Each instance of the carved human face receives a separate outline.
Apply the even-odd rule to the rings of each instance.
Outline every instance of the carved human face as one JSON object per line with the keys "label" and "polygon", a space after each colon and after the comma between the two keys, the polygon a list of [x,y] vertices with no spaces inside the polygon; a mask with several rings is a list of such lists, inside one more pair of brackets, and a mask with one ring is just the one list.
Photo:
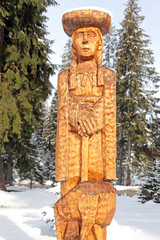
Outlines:
{"label": "carved human face", "polygon": [[77,54],[78,59],[82,60],[83,61],[91,60],[95,58],[96,58],[98,49],[101,44],[101,40],[97,28],[91,27],[87,27],[85,28],[80,28],[76,30],[73,43],[75,49]]}

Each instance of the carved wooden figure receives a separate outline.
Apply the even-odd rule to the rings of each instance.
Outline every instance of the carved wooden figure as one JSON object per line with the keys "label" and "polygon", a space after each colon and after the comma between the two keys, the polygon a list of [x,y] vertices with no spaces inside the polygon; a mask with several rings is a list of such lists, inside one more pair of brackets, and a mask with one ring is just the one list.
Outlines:
{"label": "carved wooden figure", "polygon": [[58,240],[68,239],[97,240],[106,240],[106,226],[109,225],[114,215],[116,204],[116,193],[110,181],[116,179],[116,170],[115,166],[116,156],[116,79],[115,72],[108,68],[102,66],[103,39],[102,35],[106,34],[109,30],[111,22],[111,18],[108,13],[100,10],[92,9],[81,9],[65,13],[62,20],[64,29],[67,35],[72,36],[72,47],[73,59],[70,67],[59,74],[58,83],[58,117],[57,128],[56,151],[56,180],[61,182],[61,198],[55,205],[55,219],[57,235]]}

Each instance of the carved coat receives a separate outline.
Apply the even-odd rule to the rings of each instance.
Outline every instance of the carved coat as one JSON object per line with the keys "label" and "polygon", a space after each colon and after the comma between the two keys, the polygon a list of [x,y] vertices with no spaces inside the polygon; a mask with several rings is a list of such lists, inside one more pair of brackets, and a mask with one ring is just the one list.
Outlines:
{"label": "carved coat", "polygon": [[[76,128],[78,115],[83,101],[88,102],[97,122],[99,128],[98,132],[90,137],[88,142],[89,146],[88,169],[89,173],[88,174],[89,179],[108,180],[115,180],[116,176],[116,105],[116,76],[115,72],[108,68],[102,66],[103,78],[103,83],[97,84],[96,89],[102,89],[101,94],[96,90],[96,92],[93,96],[81,95],[80,96],[78,88],[73,90],[70,88],[69,79],[69,69],[64,70],[59,74],[58,81],[58,107],[56,149],[56,181],[64,181],[74,177],[81,177],[81,165],[82,139],[80,135],[78,134]],[[89,103],[91,100],[92,104]]]}

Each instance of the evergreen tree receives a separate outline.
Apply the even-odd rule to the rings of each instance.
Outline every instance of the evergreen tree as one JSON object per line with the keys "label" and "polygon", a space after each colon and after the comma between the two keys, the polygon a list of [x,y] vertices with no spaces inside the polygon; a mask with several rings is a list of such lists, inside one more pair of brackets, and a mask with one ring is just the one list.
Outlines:
{"label": "evergreen tree", "polygon": [[[41,163],[43,166],[43,175],[45,180],[53,180],[54,182],[55,165],[53,159],[53,155],[54,150],[52,146],[52,139],[49,140],[51,141],[46,143],[44,136],[44,132],[45,132],[44,126],[46,125],[46,121],[48,114],[47,115],[48,111],[45,109],[44,108],[44,112],[43,116],[42,121],[38,130],[36,133],[38,150],[38,158],[39,158]],[[48,141],[50,137],[51,139],[51,135],[52,129],[49,130],[51,131],[46,132],[47,136],[46,137]]]}
{"label": "evergreen tree", "polygon": [[[150,120],[150,126],[154,143],[152,151],[150,152],[151,158],[150,164],[146,173],[143,177],[141,187],[141,192],[139,197],[141,202],[144,203],[148,201],[148,200],[152,200],[157,203],[160,203],[160,109],[158,104],[157,108],[155,104],[154,111],[152,118],[152,123]],[[158,102],[158,98],[156,98],[156,103]]]}
{"label": "evergreen tree", "polygon": [[118,44],[118,32],[114,26],[111,26],[109,33],[104,36],[103,39],[103,65],[107,67],[115,69],[116,67],[116,61],[117,63],[116,55]]}
{"label": "evergreen tree", "polygon": [[17,155],[13,157],[16,159],[16,166],[14,166],[18,169],[19,175],[21,180],[26,180],[24,179],[30,180],[30,188],[32,188],[32,185],[34,181],[36,181],[43,185],[44,179],[44,167],[41,161],[41,156],[38,155],[38,143],[37,136],[34,134],[32,134],[32,138],[30,139],[21,139],[19,143],[19,151]]}
{"label": "evergreen tree", "polygon": [[71,44],[71,40],[72,39],[68,38],[67,42],[64,47],[64,53],[62,55],[62,60],[61,71],[69,67],[72,60],[72,51]]}
{"label": "evergreen tree", "polygon": [[41,121],[39,125],[39,128],[37,129],[35,133],[37,148],[37,158],[38,158],[40,163],[43,168],[42,172],[43,178],[44,180],[48,180],[49,178],[49,174],[48,174],[50,170],[50,167],[47,163],[46,165],[47,160],[47,157],[45,151],[43,137],[43,121]]}
{"label": "evergreen tree", "polygon": [[[111,26],[109,33],[103,37],[103,65],[110,68],[116,69],[117,57],[116,55],[118,47],[118,30],[113,26]],[[117,158],[116,166],[117,172],[117,176],[119,180],[119,183],[123,184],[122,183],[124,179],[122,179],[123,175],[123,169],[121,163],[123,161],[119,161],[119,157],[120,153],[118,151]],[[122,149],[121,149],[119,150],[124,150]],[[121,155],[124,156],[124,154]]]}
{"label": "evergreen tree", "polygon": [[[50,145],[46,146],[50,148],[46,148],[46,147],[43,134],[44,130],[44,122],[43,118],[42,118],[37,129],[36,128],[33,134],[32,133],[32,138],[27,140],[27,138],[25,138],[25,142],[21,139],[18,144],[15,153],[14,158],[14,162],[16,163],[14,167],[18,169],[19,169],[19,175],[20,179],[30,179],[31,184],[32,186],[33,181],[36,181],[42,184],[47,180],[54,180],[53,176],[55,167],[53,163],[51,150]],[[44,109],[44,116],[46,111]],[[49,131],[47,136],[48,137],[49,133]],[[27,158],[26,156],[27,153]]]}
{"label": "evergreen tree", "polygon": [[141,187],[141,192],[139,198],[142,203],[144,203],[150,200],[152,200],[157,203],[160,203],[160,163],[159,159],[154,159],[151,163],[143,179],[143,181]]}
{"label": "evergreen tree", "polygon": [[10,147],[9,155],[13,155],[15,146],[19,140],[20,139],[30,138],[34,130],[33,126],[37,124],[41,115],[42,102],[46,100],[51,91],[51,84],[49,81],[49,76],[54,73],[54,67],[50,62],[48,56],[51,51],[50,46],[51,42],[46,39],[46,30],[45,23],[47,19],[44,15],[48,6],[57,3],[53,0],[17,0],[0,1],[0,170],[0,188],[5,189],[4,178],[4,154],[7,150],[7,146],[14,146],[13,148]]}
{"label": "evergreen tree", "polygon": [[12,161],[7,161],[7,170],[5,176],[6,174],[5,180],[6,184],[11,185],[13,185],[14,178],[13,177],[13,172],[12,159],[10,160]]}
{"label": "evergreen tree", "polygon": [[[145,148],[149,149],[153,148],[154,140],[151,133],[149,115],[152,118],[153,111],[152,110],[155,103],[154,99],[151,98],[155,92],[155,83],[157,75],[153,66],[154,60],[152,51],[149,50],[150,40],[148,36],[144,32],[144,31],[140,26],[145,17],[139,15],[141,9],[138,5],[138,0],[128,0],[126,6],[124,13],[124,19],[121,23],[122,27],[119,32],[119,37],[120,39],[117,54],[117,68],[116,66],[117,74],[117,152],[119,164],[119,184],[123,184],[123,178],[127,185],[131,185],[131,172],[137,172],[145,171],[151,158],[144,151]],[[123,172],[124,167],[128,173],[125,179]]]}
{"label": "evergreen tree", "polygon": [[[47,165],[49,170],[48,175],[48,177],[54,181],[55,177],[55,162],[56,142],[56,138],[57,118],[57,104],[58,98],[57,91],[56,89],[52,100],[51,105],[46,111],[45,118],[44,116],[43,133],[43,138],[45,153],[45,165]],[[69,37],[64,47],[64,52],[62,55],[62,63],[60,67],[61,72],[62,71],[70,66],[70,64],[72,60],[72,55],[71,40]]]}
{"label": "evergreen tree", "polygon": [[46,157],[46,164],[48,165],[51,172],[50,175],[53,181],[54,181],[55,177],[55,161],[56,143],[56,138],[57,120],[57,99],[58,101],[57,91],[55,91],[51,104],[51,105],[48,111],[44,120],[43,136],[44,140],[44,145]]}

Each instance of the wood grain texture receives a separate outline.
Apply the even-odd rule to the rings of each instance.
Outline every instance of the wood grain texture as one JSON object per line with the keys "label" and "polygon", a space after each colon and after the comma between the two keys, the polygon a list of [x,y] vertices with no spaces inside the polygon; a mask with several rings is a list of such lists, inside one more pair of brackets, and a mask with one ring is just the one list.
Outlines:
{"label": "wood grain texture", "polygon": [[[102,57],[103,47],[102,30],[104,26],[97,25],[97,19],[105,17],[101,14],[96,17],[97,12],[86,10],[89,13],[80,11],[67,13],[63,19],[63,23],[68,31],[72,32],[72,44],[73,60],[69,68],[60,73],[58,79],[58,105],[56,151],[56,180],[61,182],[61,198],[55,205],[55,219],[57,236],[58,240],[66,239],[97,240],[106,240],[106,227],[110,224],[115,212],[116,204],[116,193],[110,181],[116,179],[116,87],[116,75],[114,71],[108,68],[102,66]],[[67,29],[69,22],[73,23],[71,29]]]}
{"label": "wood grain texture", "polygon": [[89,27],[87,26],[99,27],[101,30],[103,35],[107,33],[109,30],[111,23],[111,17],[108,13],[101,11],[89,9],[87,10],[79,10],[68,12],[67,13],[63,15],[62,22],[65,33],[69,36],[72,36],[73,31],[81,27]]}
{"label": "wood grain texture", "polygon": [[115,166],[116,156],[116,81],[115,72],[107,68],[103,67],[104,79],[104,84],[101,96],[82,96],[76,95],[76,88],[74,91],[75,96],[68,91],[69,69],[65,70],[59,75],[58,88],[58,115],[56,149],[56,181],[64,181],[73,177],[81,177],[81,153],[82,139],[80,134],[78,134],[78,115],[86,111],[87,107],[82,109],[81,105],[84,106],[85,100],[88,101],[89,113],[91,112],[97,123],[97,132],[89,136],[89,161],[91,164],[87,167],[90,169],[89,173],[90,179],[94,179],[94,175],[101,179],[108,180],[115,180],[116,176],[116,170]]}
{"label": "wood grain texture", "polygon": [[[64,238],[65,234],[67,230],[67,237],[79,237],[82,239],[87,239],[88,234],[97,235],[104,234],[105,230],[103,229],[110,224],[115,212],[116,204],[116,193],[111,183],[98,180],[90,180],[86,182],[82,182],[78,184],[70,191],[59,200],[55,205],[56,228],[59,233],[59,240]],[[65,221],[65,229],[62,226]],[[100,234],[100,229],[102,230]],[[99,237],[95,239],[100,239]]]}

